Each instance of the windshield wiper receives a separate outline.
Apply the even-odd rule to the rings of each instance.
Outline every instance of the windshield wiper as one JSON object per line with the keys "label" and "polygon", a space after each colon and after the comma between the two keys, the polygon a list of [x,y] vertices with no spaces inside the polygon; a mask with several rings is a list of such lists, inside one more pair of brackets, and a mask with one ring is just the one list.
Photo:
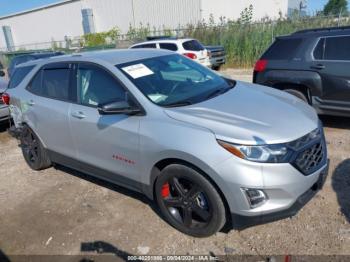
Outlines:
{"label": "windshield wiper", "polygon": [[206,96],[206,99],[209,99],[217,96],[223,93],[224,93],[230,89],[232,88],[220,88],[213,91],[214,92],[208,93],[210,94]]}
{"label": "windshield wiper", "polygon": [[219,88],[213,91],[206,96],[206,100],[217,96],[221,94],[225,93],[231,89],[234,88],[235,84],[235,82],[232,82],[232,84],[230,86],[222,88]]}
{"label": "windshield wiper", "polygon": [[166,107],[170,107],[168,108],[174,107],[178,107],[190,105],[193,103],[189,101],[180,101],[178,102],[171,103],[163,106]]}

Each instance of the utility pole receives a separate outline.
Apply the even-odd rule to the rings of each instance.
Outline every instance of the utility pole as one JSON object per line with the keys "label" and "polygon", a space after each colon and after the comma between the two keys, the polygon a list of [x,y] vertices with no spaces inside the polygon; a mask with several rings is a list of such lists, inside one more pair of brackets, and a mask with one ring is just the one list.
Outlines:
{"label": "utility pole", "polygon": [[132,8],[133,23],[134,30],[136,28],[135,19],[134,3],[134,0],[131,0]]}
{"label": "utility pole", "polygon": [[341,8],[339,13],[338,20],[338,26],[339,28],[341,24],[342,10],[344,9]]}

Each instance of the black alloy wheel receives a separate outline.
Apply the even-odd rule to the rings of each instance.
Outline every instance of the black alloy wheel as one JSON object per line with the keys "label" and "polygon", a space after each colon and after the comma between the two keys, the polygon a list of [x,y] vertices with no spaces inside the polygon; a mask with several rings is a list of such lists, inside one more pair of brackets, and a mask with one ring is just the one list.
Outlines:
{"label": "black alloy wheel", "polygon": [[166,220],[173,226],[182,232],[197,237],[204,237],[212,235],[222,228],[225,222],[225,208],[222,199],[215,188],[204,176],[193,169],[182,165],[174,164],[165,168],[161,173],[156,183],[157,197],[158,204]]}

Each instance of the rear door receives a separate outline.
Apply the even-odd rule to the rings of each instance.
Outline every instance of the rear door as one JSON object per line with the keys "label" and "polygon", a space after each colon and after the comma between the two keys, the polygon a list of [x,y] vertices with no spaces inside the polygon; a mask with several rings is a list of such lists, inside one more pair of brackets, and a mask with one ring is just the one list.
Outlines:
{"label": "rear door", "polygon": [[139,175],[139,127],[140,117],[121,114],[109,115],[100,115],[97,108],[99,104],[103,104],[128,99],[128,92],[118,80],[108,71],[103,67],[89,63],[80,63],[76,65],[76,76],[75,80],[77,91],[78,103],[73,105],[70,109],[69,116],[73,138],[77,148],[78,154],[78,159],[82,164],[81,169],[87,172],[124,185],[125,186],[136,186]]}
{"label": "rear door", "polygon": [[25,96],[22,107],[22,110],[26,121],[34,131],[41,139],[47,149],[54,153],[74,158],[76,153],[70,132],[68,114],[71,103],[75,101],[75,95],[70,87],[71,71],[71,63],[53,63],[45,66],[38,71],[27,87],[28,94]]}
{"label": "rear door", "polygon": [[321,75],[322,81],[322,96],[319,98],[324,105],[345,107],[348,110],[350,110],[350,35],[345,36],[340,36],[320,38],[313,53],[314,60],[311,65],[311,70],[317,71]]}

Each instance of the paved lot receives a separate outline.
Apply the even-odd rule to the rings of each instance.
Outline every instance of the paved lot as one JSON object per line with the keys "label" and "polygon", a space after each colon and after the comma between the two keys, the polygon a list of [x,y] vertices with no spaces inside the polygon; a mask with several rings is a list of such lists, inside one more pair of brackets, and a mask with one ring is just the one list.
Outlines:
{"label": "paved lot", "polygon": [[[172,228],[160,218],[155,207],[143,196],[121,188],[89,177],[83,174],[62,168],[58,169],[52,168],[39,172],[31,171],[24,162],[16,140],[7,135],[6,126],[0,126],[0,251],[8,255],[19,254],[85,254],[81,249],[83,243],[102,241],[121,251],[132,254],[207,254],[211,252],[217,255],[230,254],[251,254],[255,255],[300,254],[350,254],[350,119],[328,117],[323,118],[331,162],[330,173],[323,190],[295,217],[276,222],[247,229],[240,232],[219,233],[207,239],[196,239],[182,234]],[[231,75],[248,79],[249,72],[228,70]]]}

